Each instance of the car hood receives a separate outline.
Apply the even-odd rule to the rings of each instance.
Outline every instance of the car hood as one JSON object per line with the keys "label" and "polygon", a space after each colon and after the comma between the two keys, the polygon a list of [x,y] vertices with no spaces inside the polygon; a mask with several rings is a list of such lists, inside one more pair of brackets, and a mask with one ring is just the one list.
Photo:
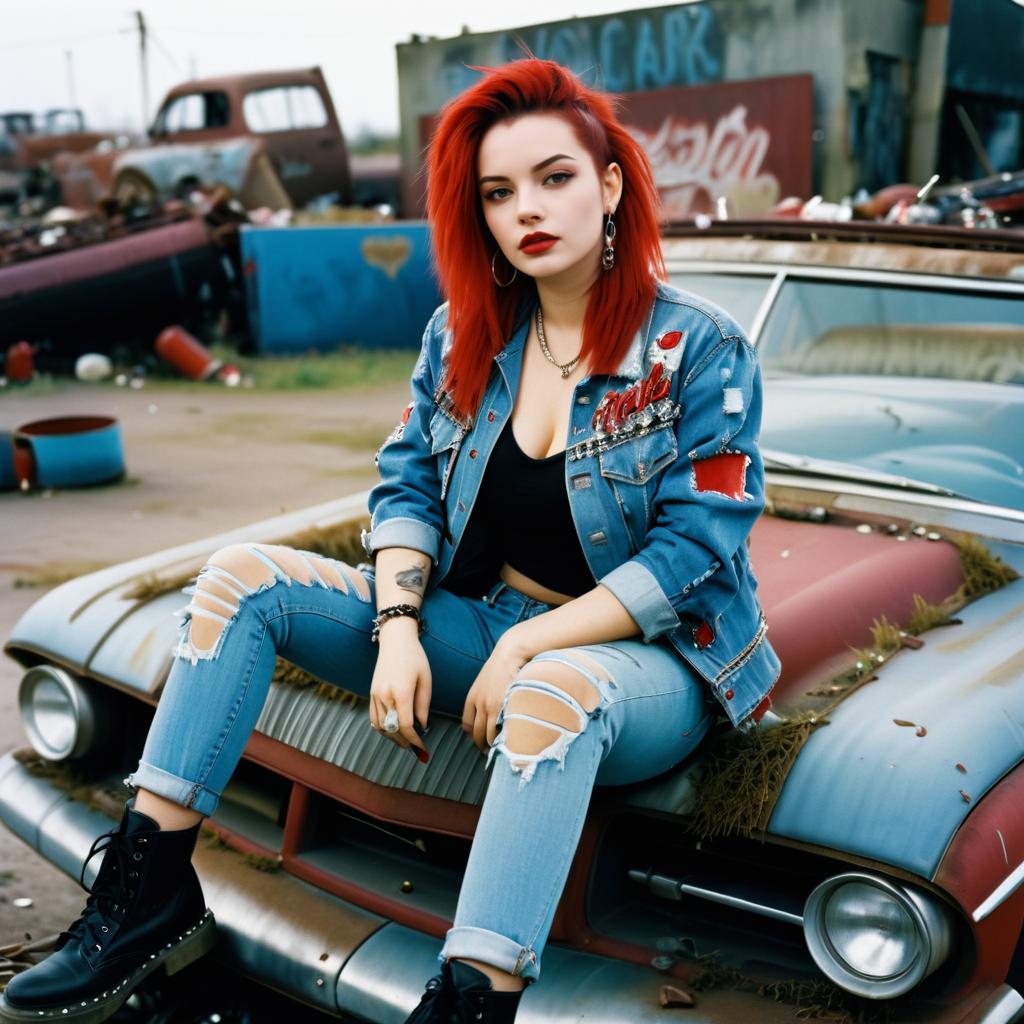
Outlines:
{"label": "car hood", "polygon": [[[963,608],[960,623],[923,634],[923,648],[898,652],[879,670],[879,677],[847,698],[805,745],[792,769],[769,824],[770,833],[892,864],[929,877],[958,826],[985,792],[1020,759],[1024,748],[1024,657],[1020,650],[1020,623],[1024,610],[1024,580],[1020,580]],[[873,618],[906,623],[916,594],[937,603],[960,587],[962,576],[957,549],[953,543],[855,530],[852,523],[810,523],[763,516],[752,533],[751,552],[772,641],[784,665],[775,695],[782,709],[800,706],[802,696],[850,660],[850,648],[868,645]],[[79,578],[55,588],[32,605],[14,627],[5,650],[28,665],[45,659],[152,700],[165,679],[177,633],[173,612],[188,600],[176,589],[154,597],[134,596],[139,581],[155,576],[173,578],[197,571],[211,550],[241,540],[277,541],[313,526],[325,528],[365,515],[365,494],[203,540]],[[410,775],[407,756],[383,740],[394,760],[375,747],[364,709],[317,694],[317,687],[273,687],[257,727],[262,734],[379,783],[464,803],[479,803],[487,786],[483,762],[456,720],[434,722],[437,737],[431,762]],[[667,813],[683,810],[693,779],[692,762],[665,777],[632,787],[617,787],[619,799]],[[1005,544],[996,552],[1024,573],[1024,551]],[[893,722],[898,719],[926,726],[925,736]]]}
{"label": "car hood", "polygon": [[[932,878],[953,835],[984,793],[1024,758],[1024,655],[1021,648],[1021,623],[1024,619],[1024,579],[1019,579],[958,611],[957,623],[922,633],[923,647],[900,650],[880,666],[877,679],[860,687],[828,716],[830,724],[820,727],[805,744],[788,776],[767,828],[770,833],[846,851]],[[1024,572],[1022,553],[1008,547],[997,552]]]}
{"label": "car hood", "polygon": [[941,486],[973,500],[1024,510],[1024,403],[1024,387],[937,379],[865,377],[801,377],[769,376],[766,383],[761,443],[767,448],[844,462]]}

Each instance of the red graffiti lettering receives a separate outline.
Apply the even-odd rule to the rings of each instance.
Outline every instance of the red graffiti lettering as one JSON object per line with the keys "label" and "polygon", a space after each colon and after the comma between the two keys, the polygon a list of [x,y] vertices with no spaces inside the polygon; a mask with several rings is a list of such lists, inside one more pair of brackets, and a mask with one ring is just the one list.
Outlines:
{"label": "red graffiti lettering", "polygon": [[714,196],[728,199],[730,212],[756,213],[769,209],[781,196],[781,186],[775,175],[763,168],[771,142],[769,130],[761,125],[747,125],[747,108],[738,105],[714,123],[687,120],[674,115],[667,116],[658,129],[650,131],[634,126],[629,130],[647,151],[665,211],[669,217],[688,217],[697,212],[714,212]]}
{"label": "red graffiti lettering", "polygon": [[592,421],[592,427],[610,433],[619,427],[628,416],[667,396],[671,387],[671,374],[665,375],[664,368],[659,362],[652,367],[647,378],[622,392],[608,391],[597,406]]}

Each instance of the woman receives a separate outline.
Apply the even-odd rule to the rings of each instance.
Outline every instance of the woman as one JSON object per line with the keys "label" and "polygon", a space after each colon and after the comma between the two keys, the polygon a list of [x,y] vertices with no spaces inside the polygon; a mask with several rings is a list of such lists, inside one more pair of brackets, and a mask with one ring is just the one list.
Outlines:
{"label": "woman", "polygon": [[529,59],[492,71],[445,109],[430,147],[428,199],[437,265],[447,300],[427,326],[405,417],[378,453],[381,482],[370,495],[371,527],[363,542],[376,564],[363,572],[311,553],[267,545],[235,545],[215,553],[196,581],[172,668],[137,771],[126,780],[137,792],[108,848],[87,906],[51,958],[12,981],[0,1008],[0,1021],[36,1019],[40,1010],[84,1021],[103,1021],[151,969],[176,970],[210,948],[214,930],[189,859],[202,816],[212,813],[262,708],[277,653],[328,681],[367,692],[372,727],[427,759],[423,736],[431,708],[458,715],[489,762],[491,777],[451,930],[439,955],[441,973],[431,981],[409,1022],[513,1021],[523,986],[539,978],[541,956],[595,784],[623,784],[660,774],[688,756],[706,732],[716,703],[740,727],[760,721],[780,666],[767,641],[744,542],[763,505],[763,474],[757,447],[761,384],[754,352],[737,324],[715,307],[663,285],[654,184],[643,152],[616,120],[610,102],[554,63]]}

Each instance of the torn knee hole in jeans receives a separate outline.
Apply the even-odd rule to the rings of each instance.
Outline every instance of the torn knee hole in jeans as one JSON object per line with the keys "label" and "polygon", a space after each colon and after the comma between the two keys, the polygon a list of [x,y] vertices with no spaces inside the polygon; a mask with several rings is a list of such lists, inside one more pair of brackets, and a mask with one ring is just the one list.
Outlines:
{"label": "torn knee hole in jeans", "polygon": [[488,755],[487,766],[499,748],[506,757],[512,772],[520,775],[519,790],[531,780],[540,762],[547,760],[556,761],[563,771],[566,753],[573,740],[583,732],[591,718],[597,718],[607,702],[601,686],[615,687],[615,682],[596,660],[577,650],[569,652],[547,652],[533,659],[520,670],[505,696],[498,720],[500,731]]}
{"label": "torn knee hole in jeans", "polygon": [[199,573],[194,584],[183,589],[193,599],[187,607],[178,611],[181,635],[174,654],[195,664],[200,660],[210,660],[216,657],[225,632],[240,610],[242,601],[281,582],[290,587],[294,582],[307,587],[318,586],[347,593],[354,588],[359,600],[370,602],[369,586],[360,573],[343,563],[314,553],[278,545],[256,544],[234,544],[217,551]]}

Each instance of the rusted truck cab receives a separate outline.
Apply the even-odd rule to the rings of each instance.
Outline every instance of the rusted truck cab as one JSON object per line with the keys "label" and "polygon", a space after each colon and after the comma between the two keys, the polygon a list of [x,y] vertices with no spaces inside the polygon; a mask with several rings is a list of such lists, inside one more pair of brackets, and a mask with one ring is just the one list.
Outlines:
{"label": "rusted truck cab", "polygon": [[335,194],[342,205],[351,201],[351,176],[346,144],[324,77],[319,67],[250,73],[185,82],[171,89],[161,105],[149,131],[149,146],[101,146],[89,153],[65,158],[55,166],[67,205],[88,208],[104,195],[153,201],[179,195],[197,185],[225,185],[248,205],[303,206],[318,195]]}
{"label": "rusted truck cab", "polygon": [[318,196],[338,192],[341,202],[349,202],[351,188],[348,154],[340,125],[320,67],[305,69],[237,75],[182,83],[169,92],[154,120],[150,133],[154,144],[211,142],[249,136],[259,139],[277,175],[296,207]]}

